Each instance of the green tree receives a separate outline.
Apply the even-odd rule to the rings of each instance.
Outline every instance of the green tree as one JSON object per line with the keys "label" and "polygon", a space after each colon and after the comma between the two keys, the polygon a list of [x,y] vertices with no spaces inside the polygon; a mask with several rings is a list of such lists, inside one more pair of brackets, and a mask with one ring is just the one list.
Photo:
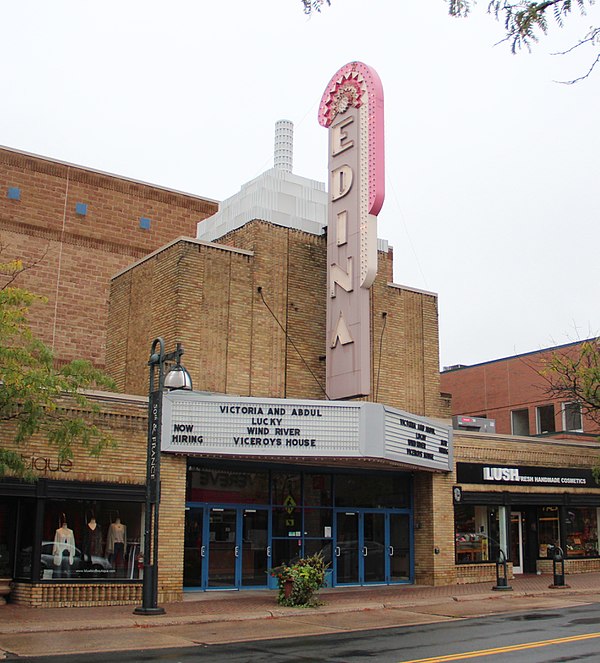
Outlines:
{"label": "green tree", "polygon": [[[488,0],[487,11],[504,24],[505,36],[503,40],[509,43],[513,54],[524,48],[531,50],[532,46],[540,40],[540,36],[547,34],[549,27],[552,23],[562,28],[565,21],[574,10],[582,15],[586,15],[595,6],[595,0],[545,0],[538,2],[527,0],[520,0],[513,2],[506,0]],[[563,55],[586,45],[597,47],[600,43],[600,27],[593,26],[572,46],[559,54]],[[450,15],[458,17],[467,16],[478,0],[447,0]],[[600,50],[595,47],[595,53],[588,71],[578,78],[565,82],[570,84],[588,77],[600,60]]]}
{"label": "green tree", "polygon": [[600,426],[600,337],[583,341],[576,351],[566,349],[555,352],[546,359],[539,373],[546,380],[546,393],[552,397],[580,403],[583,414]]}
{"label": "green tree", "polygon": [[[559,398],[580,403],[582,413],[600,427],[600,337],[583,341],[577,352],[560,351],[552,354],[546,361],[540,373],[546,380],[546,392],[553,397]],[[592,468],[593,475],[597,483],[600,484],[600,458]]]}
{"label": "green tree", "polygon": [[72,457],[74,443],[82,444],[93,455],[99,455],[102,449],[114,443],[110,435],[93,424],[93,416],[99,409],[80,390],[96,388],[115,389],[112,380],[86,360],[76,360],[56,369],[52,351],[33,335],[28,319],[29,309],[45,299],[13,285],[16,279],[27,267],[19,260],[0,263],[0,383],[0,422],[5,422],[5,430],[14,431],[11,448],[0,446],[0,476],[8,473],[31,480],[35,477],[26,467],[18,448],[37,432],[43,434],[50,443],[56,445],[59,458],[63,460]]}
{"label": "green tree", "polygon": [[[594,8],[595,0],[545,0],[538,2],[527,0],[488,0],[487,11],[504,24],[505,36],[503,40],[510,44],[512,52],[515,53],[524,48],[531,50],[532,46],[540,40],[540,36],[546,35],[551,24],[562,27],[564,22],[573,11],[584,15]],[[589,69],[580,77],[564,82],[571,84],[587,78],[592,72],[600,60],[600,27],[593,26],[570,47],[559,54],[563,55],[585,46],[591,46],[595,51]],[[477,0],[444,0],[447,4],[451,16],[462,17],[469,15],[473,8],[477,4]],[[330,5],[330,0],[301,0],[305,14],[320,12],[323,4]]]}

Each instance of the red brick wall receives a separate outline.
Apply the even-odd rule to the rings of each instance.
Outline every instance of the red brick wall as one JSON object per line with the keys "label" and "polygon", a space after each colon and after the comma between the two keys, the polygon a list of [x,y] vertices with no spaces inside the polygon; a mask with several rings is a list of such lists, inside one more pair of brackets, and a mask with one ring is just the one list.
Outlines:
{"label": "red brick wall", "polygon": [[[117,177],[5,149],[0,149],[0,225],[1,261],[20,257],[27,264],[36,264],[19,278],[17,285],[48,298],[48,303],[36,305],[31,314],[32,327],[37,335],[52,348],[59,364],[77,358],[89,359],[102,368],[105,363],[105,341],[109,280],[117,272],[164,244],[182,235],[196,236],[196,223],[217,211],[218,203]],[[18,201],[7,198],[8,187],[20,187],[22,198]],[[87,203],[87,216],[78,216],[74,209],[77,202]],[[140,216],[151,219],[150,230],[140,229]]]}
{"label": "red brick wall", "polygon": [[[549,359],[553,352],[569,354],[577,353],[581,343],[577,343],[544,350],[441,373],[441,390],[452,394],[452,415],[483,416],[496,420],[496,432],[500,434],[511,434],[511,411],[528,408],[530,435],[536,434],[536,406],[555,403],[555,426],[557,432],[563,430],[563,423],[561,406],[567,399],[550,398],[546,392],[547,385],[544,377],[539,374],[544,365],[544,360]],[[584,433],[599,434],[600,430],[591,420],[584,418],[583,427]]]}

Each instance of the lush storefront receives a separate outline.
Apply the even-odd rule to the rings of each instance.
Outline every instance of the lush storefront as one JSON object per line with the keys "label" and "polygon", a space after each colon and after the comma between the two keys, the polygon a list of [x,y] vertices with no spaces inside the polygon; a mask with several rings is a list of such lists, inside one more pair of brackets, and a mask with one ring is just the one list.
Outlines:
{"label": "lush storefront", "polygon": [[579,562],[577,566],[571,564],[571,568],[597,570],[600,563],[598,528],[600,517],[600,496],[591,469],[516,465],[501,466],[458,462],[457,467],[457,482],[470,485],[469,490],[457,485],[454,490],[455,562],[460,565],[494,562],[501,550],[511,562],[514,573],[534,573],[548,570],[554,553],[559,549],[567,561]]}

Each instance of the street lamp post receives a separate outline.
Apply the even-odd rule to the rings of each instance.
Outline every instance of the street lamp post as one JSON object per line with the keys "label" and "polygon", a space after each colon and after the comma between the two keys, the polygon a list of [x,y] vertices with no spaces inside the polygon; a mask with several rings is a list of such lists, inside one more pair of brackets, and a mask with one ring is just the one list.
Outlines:
{"label": "street lamp post", "polygon": [[[160,464],[163,393],[165,389],[192,389],[192,382],[189,374],[180,362],[184,350],[179,342],[173,352],[165,353],[164,339],[158,337],[152,342],[150,358],[148,362],[149,370],[148,432],[147,441],[145,511],[144,542],[144,571],[142,593],[142,606],[135,608],[134,614],[159,615],[166,613],[164,609],[158,606],[158,536],[160,493]],[[165,364],[176,363],[165,377]],[[158,384],[156,384],[156,373],[158,373]]]}

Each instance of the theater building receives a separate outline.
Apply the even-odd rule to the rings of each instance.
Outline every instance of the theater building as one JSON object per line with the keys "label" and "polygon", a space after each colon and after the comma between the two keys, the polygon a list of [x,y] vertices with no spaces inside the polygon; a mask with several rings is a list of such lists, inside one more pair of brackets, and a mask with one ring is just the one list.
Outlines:
{"label": "theater building", "polygon": [[58,462],[55,450],[39,435],[20,448],[41,478],[35,485],[9,479],[0,480],[0,573],[14,581],[11,600],[30,605],[90,605],[140,602],[147,426],[148,361],[152,340],[162,336],[168,349],[183,343],[183,363],[193,378],[194,392],[169,391],[163,398],[158,592],[160,602],[182,600],[185,591],[273,588],[272,567],[300,556],[320,551],[329,563],[328,586],[447,584],[494,579],[499,548],[510,558],[509,573],[549,571],[548,546],[559,545],[567,551],[567,572],[599,570],[597,513],[600,491],[589,472],[598,455],[594,445],[574,440],[548,441],[521,437],[452,431],[449,399],[440,392],[437,295],[393,283],[393,250],[373,233],[382,195],[381,129],[377,124],[380,84],[373,70],[352,62],[334,75],[323,97],[319,118],[330,133],[330,187],[292,174],[291,125],[283,121],[277,128],[275,165],[220,205],[218,213],[198,223],[195,237],[174,237],[118,270],[109,281],[105,366],[117,383],[119,394],[90,394],[101,406],[101,414],[90,415],[113,433],[118,445],[94,459],[79,449],[72,460]]}

